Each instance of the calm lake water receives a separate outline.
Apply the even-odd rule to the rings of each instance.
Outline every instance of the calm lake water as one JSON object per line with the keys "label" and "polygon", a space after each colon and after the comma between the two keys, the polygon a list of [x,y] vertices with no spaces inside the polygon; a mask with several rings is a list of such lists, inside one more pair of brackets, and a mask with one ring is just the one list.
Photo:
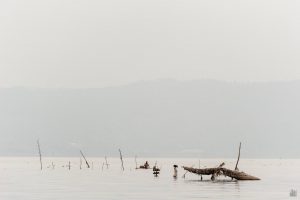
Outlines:
{"label": "calm lake water", "polygon": [[[82,170],[79,169],[79,158],[44,158],[44,171],[39,171],[39,158],[10,158],[4,157],[0,159],[0,200],[33,200],[37,199],[41,200],[45,199],[80,200],[97,200],[101,199],[110,200],[116,199],[125,200],[148,200],[211,199],[226,199],[230,200],[237,199],[298,199],[298,197],[289,197],[289,191],[294,188],[300,192],[300,160],[288,160],[282,159],[274,160],[252,159],[241,159],[239,166],[240,170],[261,178],[261,181],[228,181],[220,180],[213,182],[209,181],[209,177],[204,177],[205,181],[201,181],[198,175],[187,173],[185,179],[181,176],[186,172],[179,166],[179,175],[177,179],[173,179],[173,164],[198,167],[199,163],[198,159],[163,158],[157,159],[146,159],[138,158],[138,163],[142,164],[145,160],[149,160],[151,167],[157,160],[157,165],[162,168],[159,177],[154,177],[151,170],[135,170],[135,163],[134,158],[125,158],[124,161],[125,172],[121,171],[120,159],[116,158],[108,158],[109,169],[102,168],[103,158],[89,158],[90,165],[93,161],[93,169],[87,169],[83,162]],[[210,167],[218,166],[223,161],[227,164],[224,166],[233,169],[235,164],[235,160],[221,159],[204,159],[200,162],[201,167],[207,166]],[[71,162],[71,171],[66,166],[69,161]],[[51,162],[55,163],[55,169],[52,168]]]}

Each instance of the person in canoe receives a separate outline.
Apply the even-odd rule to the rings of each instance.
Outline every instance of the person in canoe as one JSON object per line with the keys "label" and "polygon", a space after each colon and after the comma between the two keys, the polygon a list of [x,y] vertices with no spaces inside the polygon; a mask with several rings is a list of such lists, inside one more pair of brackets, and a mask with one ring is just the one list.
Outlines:
{"label": "person in canoe", "polygon": [[145,165],[141,165],[140,168],[145,169],[149,169],[150,167],[150,166],[148,162],[147,160],[144,164]]}

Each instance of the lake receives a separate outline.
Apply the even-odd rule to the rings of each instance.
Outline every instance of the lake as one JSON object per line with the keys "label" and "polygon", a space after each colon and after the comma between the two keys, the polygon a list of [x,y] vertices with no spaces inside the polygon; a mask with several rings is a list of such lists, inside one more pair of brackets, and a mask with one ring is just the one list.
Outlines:
{"label": "lake", "polygon": [[[187,173],[184,179],[182,177],[185,172],[180,166],[191,166],[198,167],[200,159],[184,158],[137,158],[139,166],[147,159],[152,167],[156,161],[161,170],[159,177],[154,177],[152,170],[135,169],[135,158],[124,158],[124,163],[125,171],[121,171],[121,163],[119,158],[108,158],[109,165],[109,169],[103,166],[104,158],[88,158],[91,168],[87,168],[84,162],[82,164],[82,169],[80,169],[80,162],[79,158],[54,158],[48,157],[43,159],[44,169],[39,170],[39,157],[2,157],[0,160],[0,200],[39,200],[43,199],[84,200],[97,200],[101,199],[110,200],[148,200],[211,199],[229,200],[240,199],[299,199],[296,197],[290,197],[289,193],[292,188],[300,191],[300,160],[292,159],[245,159],[241,158],[239,165],[240,170],[263,179],[259,181],[234,181],[219,179],[213,183],[207,175],[202,182],[199,175]],[[202,159],[200,162],[200,167],[216,167],[222,162],[226,163],[225,167],[234,169],[236,159]],[[177,179],[173,179],[173,163],[179,166]],[[71,164],[71,170],[67,167],[69,160]],[[55,166],[53,170],[52,161]]]}

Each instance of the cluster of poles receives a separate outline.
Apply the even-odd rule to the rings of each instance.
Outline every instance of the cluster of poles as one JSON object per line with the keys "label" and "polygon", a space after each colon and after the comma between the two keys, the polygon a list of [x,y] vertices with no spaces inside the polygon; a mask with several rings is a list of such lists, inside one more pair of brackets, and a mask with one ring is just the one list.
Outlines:
{"label": "cluster of poles", "polygon": [[[79,150],[80,156],[80,164],[79,166],[80,170],[82,169],[83,159],[85,163],[87,168],[92,168],[93,170],[93,162],[90,163],[87,159],[82,150]],[[40,166],[40,170],[43,170],[43,163],[41,147],[39,140],[37,140],[37,144],[39,156]],[[157,167],[157,161],[152,169],[153,171],[154,176],[157,177],[160,173],[160,168]],[[118,149],[120,159],[121,163],[121,170],[123,171],[125,170],[124,165],[123,157],[121,149]],[[146,167],[143,165],[139,167],[138,166],[137,160],[137,156],[135,156],[135,161],[136,169],[150,169],[149,165]],[[105,162],[102,163],[102,171],[106,165],[106,169],[110,168],[109,167],[109,164],[106,156],[104,157],[105,161]],[[177,178],[177,165],[174,165],[174,178]],[[67,165],[63,165],[63,167],[67,167],[70,171],[71,169],[71,162],[69,161]],[[54,163],[52,162],[50,166],[46,167],[49,168],[50,168],[54,169],[55,167]]]}
{"label": "cluster of poles", "polygon": [[[187,171],[186,172],[183,177],[185,177],[185,174],[188,172],[200,175],[202,181],[202,175],[207,175],[211,176],[211,180],[214,181],[216,177],[222,175],[226,177],[230,177],[233,181],[233,179],[238,180],[260,180],[259,178],[240,171],[239,172],[238,166],[240,158],[241,144],[240,142],[239,147],[238,156],[234,170],[229,169],[224,167],[225,163],[223,161],[218,167],[208,168],[200,168],[200,164],[199,163],[199,168],[195,168],[191,167],[183,166],[183,169]],[[92,163],[92,167],[81,150],[79,150],[81,156],[80,159],[80,169],[82,169],[82,158],[83,158],[88,169],[89,168],[93,168],[93,161]],[[43,170],[43,166],[41,148],[39,140],[37,140],[37,144],[38,148],[40,164],[40,169]],[[118,149],[121,163],[121,170],[125,171],[123,157],[121,149]],[[154,176],[158,176],[159,172],[160,174],[160,170],[156,165],[152,168]],[[102,167],[102,171],[105,165],[108,170],[109,165],[107,159],[106,155],[105,158],[105,162],[103,162]],[[149,165],[147,161],[144,166],[140,166],[141,169],[149,169]],[[174,178],[177,178],[177,165],[174,165]],[[67,166],[70,171],[71,168],[71,163],[70,160]],[[137,163],[136,156],[135,159],[136,169],[138,169]],[[55,166],[53,162],[52,163],[52,168],[56,167]]]}
{"label": "cluster of poles", "polygon": [[[83,150],[79,150],[81,156],[80,159],[80,164],[79,166],[81,170],[82,168],[82,158],[83,158],[88,169],[89,168],[93,168],[93,161],[91,166],[90,164],[86,158],[86,157],[82,151]],[[41,147],[39,140],[37,140],[37,144],[39,156],[40,166],[40,170],[43,170],[43,163]],[[124,165],[123,157],[121,149],[118,149],[119,153],[121,162],[121,168],[123,171],[125,170]],[[109,164],[106,156],[104,157],[105,161],[102,165],[102,169],[103,169],[105,165],[107,169],[109,168]],[[71,167],[71,163],[70,160],[67,166],[69,169],[70,171]],[[53,169],[55,166],[53,162],[52,161],[51,165]],[[137,164],[136,158],[135,156],[135,161]]]}

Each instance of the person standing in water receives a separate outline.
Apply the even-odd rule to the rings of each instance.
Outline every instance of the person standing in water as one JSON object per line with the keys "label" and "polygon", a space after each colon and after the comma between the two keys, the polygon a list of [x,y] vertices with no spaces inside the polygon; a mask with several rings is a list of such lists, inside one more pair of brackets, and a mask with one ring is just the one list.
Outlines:
{"label": "person standing in water", "polygon": [[178,173],[178,169],[177,171],[178,166],[177,165],[173,165],[174,169],[174,173],[173,176],[176,180]]}

